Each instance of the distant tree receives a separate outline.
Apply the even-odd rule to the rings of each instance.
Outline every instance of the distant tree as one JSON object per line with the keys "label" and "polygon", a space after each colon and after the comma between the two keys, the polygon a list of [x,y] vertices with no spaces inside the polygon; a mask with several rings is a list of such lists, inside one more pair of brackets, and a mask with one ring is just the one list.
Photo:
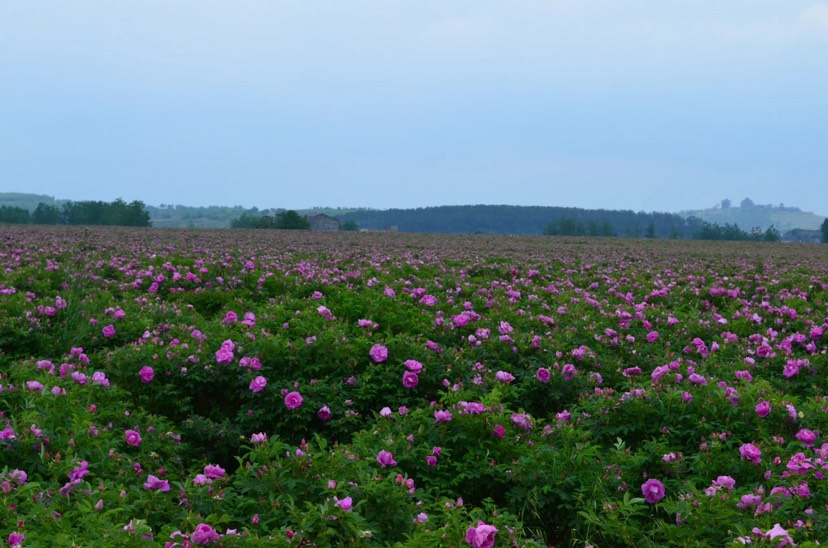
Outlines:
{"label": "distant tree", "polygon": [[599,224],[594,220],[589,220],[586,225],[586,234],[592,237],[596,237],[600,235]]}
{"label": "distant tree", "polygon": [[826,218],[821,225],[821,231],[822,235],[821,240],[822,243],[828,243],[828,218]]}
{"label": "distant tree", "polygon": [[740,206],[743,208],[749,208],[754,206],[754,202],[748,197],[746,197],[746,198],[742,200]]}
{"label": "distant tree", "polygon": [[127,204],[123,199],[119,198],[110,204],[105,204],[103,211],[103,216],[99,223],[105,225],[144,227],[148,227],[152,225],[149,214],[145,209],[144,203],[137,200]]}
{"label": "distant tree", "polygon": [[255,220],[257,216],[244,212],[241,216],[230,221],[230,228],[252,228]]}
{"label": "distant tree", "polygon": [[761,240],[761,234],[756,236],[740,229],[736,224],[725,223],[723,227],[715,223],[703,222],[701,226],[697,231],[693,233],[692,238],[702,240],[719,240],[734,241],[757,240]]}
{"label": "distant tree", "polygon": [[144,203],[138,200],[134,200],[128,204],[123,220],[124,226],[145,227],[151,227],[152,223],[149,212],[147,211]]}
{"label": "distant tree", "polygon": [[89,201],[71,202],[63,203],[63,217],[66,223],[70,225],[100,225],[105,224],[105,217],[106,203],[99,201]]}
{"label": "distant tree", "polygon": [[617,236],[617,235],[612,225],[609,221],[603,221],[600,227],[600,235],[606,237],[613,237]]}
{"label": "distant tree", "polygon": [[241,216],[230,221],[230,228],[250,228],[267,229],[278,228],[276,225],[276,219],[271,215],[258,215],[248,212],[244,212]]}
{"label": "distant tree", "polygon": [[[120,198],[111,203],[107,203],[100,201],[91,201],[69,202],[64,203],[60,213],[61,221],[71,225],[126,226],[151,226],[151,220],[143,202],[137,200],[128,204]],[[44,206],[40,212],[39,217],[50,219],[54,212],[47,208],[50,206]]]}
{"label": "distant tree", "polygon": [[672,239],[680,239],[681,236],[676,226],[672,226],[670,227],[669,238]]}
{"label": "distant tree", "polygon": [[645,233],[645,237],[649,239],[652,239],[656,237],[655,226],[654,222],[650,222],[647,227]]}
{"label": "distant tree", "polygon": [[751,239],[751,235],[748,233],[740,229],[736,223],[730,224],[726,222],[722,230],[723,238],[721,239],[732,241],[747,240]]}
{"label": "distant tree", "polygon": [[4,206],[0,206],[0,223],[5,224],[28,224],[30,221],[30,214],[28,210],[20,207],[2,205]]}
{"label": "distant tree", "polygon": [[772,225],[766,229],[763,236],[763,240],[767,242],[777,242],[781,241],[781,234],[778,229],[774,228],[776,227]]}
{"label": "distant tree", "polygon": [[559,235],[571,236],[584,235],[586,230],[582,223],[575,219],[568,217],[561,217],[558,221],[556,234]]}
{"label": "distant tree", "polygon": [[639,223],[628,223],[626,228],[627,236],[634,238],[639,238],[641,235],[641,231]]}
{"label": "distant tree", "polygon": [[54,225],[62,223],[62,218],[60,210],[56,206],[47,204],[40,201],[32,214],[32,224]]}
{"label": "distant tree", "polygon": [[359,226],[357,222],[353,220],[350,220],[345,222],[340,225],[340,230],[343,231],[357,231],[359,230]]}
{"label": "distant tree", "polygon": [[721,202],[721,208],[724,209],[728,209],[732,206],[732,202],[728,199],[723,199]]}
{"label": "distant tree", "polygon": [[310,228],[309,221],[304,217],[303,217],[293,210],[289,210],[280,212],[276,215],[275,222],[275,228],[282,229],[306,230]]}
{"label": "distant tree", "polygon": [[576,220],[568,217],[561,217],[560,219],[548,223],[544,229],[543,234],[546,235],[563,235],[567,236],[578,235],[583,235],[586,231],[583,225]]}

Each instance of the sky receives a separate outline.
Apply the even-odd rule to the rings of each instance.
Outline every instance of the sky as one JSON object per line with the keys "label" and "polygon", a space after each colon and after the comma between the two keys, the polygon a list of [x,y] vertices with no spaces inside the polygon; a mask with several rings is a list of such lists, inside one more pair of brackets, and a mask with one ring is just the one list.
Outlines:
{"label": "sky", "polygon": [[1,0],[0,5],[0,192],[28,192],[75,200],[141,200],[147,204],[220,205],[266,208],[367,207],[383,209],[472,204],[538,205],[670,212],[711,207],[725,200],[794,206],[828,217],[828,0],[72,0]]}

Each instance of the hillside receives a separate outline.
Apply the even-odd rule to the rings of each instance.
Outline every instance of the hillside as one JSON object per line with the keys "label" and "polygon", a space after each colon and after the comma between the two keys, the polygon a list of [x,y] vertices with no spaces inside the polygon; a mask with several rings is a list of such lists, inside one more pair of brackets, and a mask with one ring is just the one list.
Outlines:
{"label": "hillside", "polygon": [[710,209],[684,211],[679,214],[688,217],[696,217],[704,221],[721,225],[728,224],[735,224],[746,231],[754,227],[758,227],[763,231],[772,225],[782,232],[783,234],[795,229],[818,230],[825,217],[809,212],[805,212],[796,207],[792,207],[755,204],[749,198],[744,200],[740,206],[729,206],[726,200],[718,206]]}
{"label": "hillside", "polygon": [[54,197],[40,194],[20,193],[0,193],[0,206],[17,207],[25,209],[30,212],[34,211],[39,203],[43,203],[47,205],[60,206],[67,200],[58,200]]}

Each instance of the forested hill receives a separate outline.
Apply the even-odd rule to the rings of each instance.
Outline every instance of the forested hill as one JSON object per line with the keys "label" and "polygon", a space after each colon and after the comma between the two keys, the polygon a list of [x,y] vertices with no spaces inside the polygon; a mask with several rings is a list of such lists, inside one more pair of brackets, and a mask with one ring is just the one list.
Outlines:
{"label": "forested hill", "polygon": [[577,208],[537,206],[481,205],[466,205],[462,206],[441,206],[411,209],[359,210],[340,215],[339,219],[344,222],[355,221],[362,229],[381,230],[396,226],[399,231],[409,232],[533,234],[590,235],[674,238],[688,238],[701,227],[701,222],[696,219],[687,219],[676,214],[635,212],[627,210],[590,210]]}

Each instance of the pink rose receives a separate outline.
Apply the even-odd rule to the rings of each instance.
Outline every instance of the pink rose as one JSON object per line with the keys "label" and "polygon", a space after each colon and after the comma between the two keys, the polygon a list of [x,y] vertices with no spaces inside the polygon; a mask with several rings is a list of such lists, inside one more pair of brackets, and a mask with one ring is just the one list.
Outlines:
{"label": "pink rose", "polygon": [[380,465],[383,468],[390,466],[396,466],[397,464],[393,457],[392,452],[384,450],[380,452],[376,458],[376,460]]}
{"label": "pink rose", "polygon": [[258,376],[250,382],[249,388],[252,392],[257,393],[263,390],[267,385],[267,380],[262,376]]}
{"label": "pink rose", "polygon": [[797,440],[798,440],[808,447],[812,447],[816,438],[816,434],[810,430],[806,429],[801,429],[795,436]]}
{"label": "pink rose", "polygon": [[465,542],[471,544],[472,548],[490,548],[494,546],[496,534],[498,530],[492,525],[485,524],[483,521],[478,521],[477,527],[469,527],[465,537]]}
{"label": "pink rose", "polygon": [[127,444],[133,446],[137,446],[141,444],[142,439],[139,433],[134,430],[129,429],[125,431],[125,440]]}
{"label": "pink rose", "polygon": [[515,380],[515,377],[510,373],[503,371],[498,371],[495,375],[496,379],[500,382],[509,383]]}
{"label": "pink rose", "polygon": [[665,488],[662,482],[656,479],[648,479],[641,487],[642,492],[646,501],[651,504],[654,504],[664,498],[665,494]]}
{"label": "pink rose", "polygon": [[286,407],[290,409],[296,409],[302,406],[303,400],[302,396],[297,392],[293,391],[288,393],[285,397],[284,402]]}
{"label": "pink rose", "polygon": [[147,481],[143,486],[145,490],[153,490],[161,492],[169,492],[170,486],[168,480],[163,480],[153,475],[149,475]]}
{"label": "pink rose", "polygon": [[410,371],[418,375],[423,369],[423,365],[419,362],[413,359],[409,359],[404,362],[405,367]]}
{"label": "pink rose", "polygon": [[154,378],[154,372],[153,367],[145,366],[140,369],[139,373],[140,379],[141,377],[142,382],[147,383],[151,382]]}
{"label": "pink rose", "polygon": [[402,379],[402,383],[405,388],[413,388],[417,386],[419,381],[419,376],[415,373],[410,371],[406,371],[403,375]]}
{"label": "pink rose", "polygon": [[196,545],[206,545],[220,538],[220,536],[217,531],[207,524],[201,523],[196,528],[194,532],[190,536],[189,540]]}
{"label": "pink rose", "polygon": [[371,347],[369,353],[371,357],[375,363],[381,363],[387,360],[388,356],[388,348],[380,344],[376,344]]}
{"label": "pink rose", "polygon": [[215,354],[217,362],[224,365],[229,364],[234,358],[233,350],[228,347],[223,345]]}
{"label": "pink rose", "polygon": [[755,406],[755,411],[761,418],[765,418],[771,411],[771,407],[768,401],[763,401]]}
{"label": "pink rose", "polygon": [[742,445],[739,449],[740,454],[742,458],[747,460],[757,465],[761,460],[761,452],[755,445],[748,443]]}
{"label": "pink rose", "polygon": [[203,472],[208,478],[215,479],[221,478],[225,477],[226,473],[225,469],[218,465],[213,465],[209,464],[204,467]]}
{"label": "pink rose", "polygon": [[323,405],[317,412],[317,417],[321,420],[326,421],[330,419],[332,415],[332,413],[330,409],[327,405]]}
{"label": "pink rose", "polygon": [[346,512],[352,509],[353,502],[351,497],[346,497],[343,499],[339,500],[335,498],[337,507],[338,505],[342,510]]}

